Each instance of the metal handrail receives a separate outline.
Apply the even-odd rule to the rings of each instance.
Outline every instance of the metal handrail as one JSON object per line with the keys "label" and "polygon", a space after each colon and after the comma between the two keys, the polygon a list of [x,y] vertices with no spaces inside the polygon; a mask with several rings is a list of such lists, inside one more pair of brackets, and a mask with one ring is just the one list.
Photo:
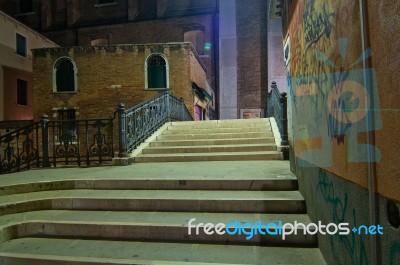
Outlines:
{"label": "metal handrail", "polygon": [[268,108],[268,117],[274,117],[277,123],[278,128],[281,135],[281,146],[289,146],[288,135],[288,131],[287,108],[287,94],[284,92],[280,93],[276,84],[276,82],[272,82],[271,86],[271,90],[268,94],[268,100],[267,104]]}
{"label": "metal handrail", "polygon": [[62,120],[49,120],[47,115],[43,114],[41,121],[34,122],[30,125],[15,130],[0,137],[0,174],[16,172],[23,170],[28,170],[33,167],[56,167],[60,165],[71,165],[84,166],[96,165],[111,162],[114,155],[114,135],[113,124],[114,118],[98,119]]}
{"label": "metal handrail", "polygon": [[184,103],[183,99],[179,99],[170,94],[168,90],[153,98],[131,108],[125,110],[125,105],[121,103],[118,110],[119,130],[119,157],[125,157],[135,149],[140,144],[165,123],[171,121],[178,121],[193,120],[192,116]]}
{"label": "metal handrail", "polygon": [[22,170],[23,169],[28,169],[34,166],[38,166],[40,161],[39,152],[39,134],[40,122],[35,122],[30,125],[20,128],[1,136],[0,139],[0,174],[9,173]]}

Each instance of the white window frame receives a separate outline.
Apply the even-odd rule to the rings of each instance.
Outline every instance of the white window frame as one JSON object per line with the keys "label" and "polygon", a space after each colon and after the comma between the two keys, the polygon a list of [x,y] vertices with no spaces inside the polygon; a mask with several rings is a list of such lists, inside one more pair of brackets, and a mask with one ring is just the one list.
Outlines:
{"label": "white window frame", "polygon": [[[160,53],[152,53],[146,58],[144,67],[145,83],[145,90],[166,90],[170,89],[169,70],[169,63],[167,58],[164,54]],[[148,85],[148,60],[153,56],[160,56],[165,60],[166,64],[166,88],[149,88]]]}
{"label": "white window frame", "polygon": [[[15,31],[15,54],[16,54],[22,58],[28,59],[29,54],[28,53],[29,49],[28,48],[28,39],[26,35],[21,33],[22,32]],[[22,55],[18,53],[17,44],[17,35],[19,35],[25,38],[25,56]]]}
{"label": "white window frame", "polygon": [[[77,77],[78,69],[77,69],[75,61],[71,58],[66,56],[62,56],[64,57],[60,57],[56,60],[55,61],[53,65],[53,93],[77,93],[78,91],[78,86]],[[65,59],[69,60],[73,65],[74,75],[74,91],[57,91],[57,87],[56,72],[56,66],[59,61],[64,59]]]}

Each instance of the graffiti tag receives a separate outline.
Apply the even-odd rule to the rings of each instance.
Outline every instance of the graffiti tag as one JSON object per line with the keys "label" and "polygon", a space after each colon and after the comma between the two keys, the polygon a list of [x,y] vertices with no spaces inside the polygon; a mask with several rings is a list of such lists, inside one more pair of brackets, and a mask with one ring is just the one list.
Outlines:
{"label": "graffiti tag", "polygon": [[303,24],[305,36],[306,43],[309,44],[316,42],[324,35],[329,38],[332,30],[331,25],[330,18],[335,16],[335,12],[328,12],[325,2],[322,7],[322,12],[316,12],[314,5],[314,0],[310,0],[307,4],[303,17]]}

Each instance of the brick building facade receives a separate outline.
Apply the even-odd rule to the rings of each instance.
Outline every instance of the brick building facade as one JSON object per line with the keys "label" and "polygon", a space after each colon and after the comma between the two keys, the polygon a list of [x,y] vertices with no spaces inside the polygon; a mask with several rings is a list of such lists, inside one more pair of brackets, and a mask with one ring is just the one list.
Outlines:
{"label": "brick building facade", "polygon": [[[78,119],[103,118],[112,117],[119,103],[124,103],[127,108],[132,107],[155,96],[162,91],[168,90],[178,98],[183,98],[188,109],[193,115],[195,98],[193,84],[203,88],[207,87],[205,67],[190,43],[169,43],[171,44],[121,45],[89,46],[81,46],[66,48],[46,48],[33,50],[33,79],[34,119],[39,120],[42,114],[46,114],[53,118],[60,119],[71,118]],[[164,83],[160,86],[153,84],[149,72],[152,58],[164,60]],[[65,78],[58,73],[64,69],[70,72],[71,79]],[[64,78],[61,83],[57,82],[59,78]],[[62,115],[70,115],[67,117],[59,117]]]}
{"label": "brick building facade", "polygon": [[62,46],[83,46],[113,44],[135,44],[181,42],[188,41],[192,42],[207,70],[207,81],[215,91],[217,100],[215,108],[219,110],[219,118],[239,118],[265,115],[267,90],[268,90],[268,32],[267,28],[269,0],[237,0],[233,1],[221,0],[204,0],[200,1],[186,0],[123,0],[59,1],[36,1],[0,0],[0,9],[29,25]]}

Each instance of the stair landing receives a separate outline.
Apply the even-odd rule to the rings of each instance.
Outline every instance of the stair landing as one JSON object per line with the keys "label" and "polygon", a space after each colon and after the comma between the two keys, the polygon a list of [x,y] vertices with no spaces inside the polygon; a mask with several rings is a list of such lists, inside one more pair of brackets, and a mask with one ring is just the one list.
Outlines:
{"label": "stair landing", "polygon": [[275,143],[275,138],[271,126],[270,119],[229,120],[204,121],[172,122],[163,127],[153,135],[150,139],[140,146],[133,155],[135,162],[139,163],[148,162],[184,162],[207,161],[241,161],[259,160],[263,161],[270,160],[282,160],[282,154],[278,149]]}

